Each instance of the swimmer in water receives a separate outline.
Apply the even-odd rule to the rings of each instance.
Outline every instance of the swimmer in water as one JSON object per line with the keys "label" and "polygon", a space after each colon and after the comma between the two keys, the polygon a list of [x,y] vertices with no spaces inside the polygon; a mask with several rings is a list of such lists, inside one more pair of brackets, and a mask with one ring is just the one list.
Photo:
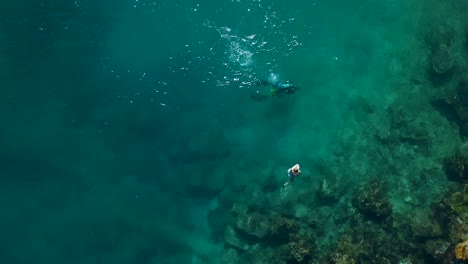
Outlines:
{"label": "swimmer in water", "polygon": [[272,97],[283,97],[286,95],[291,95],[300,89],[300,87],[289,81],[263,80],[265,81],[257,81],[256,83],[257,87],[265,87],[270,89],[266,91],[262,91],[258,90],[253,94],[251,96],[254,100],[259,101],[264,101]]}
{"label": "swimmer in water", "polygon": [[299,164],[295,164],[293,167],[289,168],[287,172],[288,176],[288,180],[287,182],[283,184],[283,188],[284,188],[289,184],[293,182],[294,182],[295,178],[299,176],[301,173],[300,166]]}

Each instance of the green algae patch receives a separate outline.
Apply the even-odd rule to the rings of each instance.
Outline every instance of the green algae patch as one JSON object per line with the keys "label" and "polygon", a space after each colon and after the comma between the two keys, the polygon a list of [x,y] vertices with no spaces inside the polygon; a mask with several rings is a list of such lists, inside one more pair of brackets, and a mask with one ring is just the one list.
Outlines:
{"label": "green algae patch", "polygon": [[457,215],[466,221],[468,221],[468,184],[465,184],[463,190],[458,192],[454,192],[452,195],[448,196],[446,202]]}

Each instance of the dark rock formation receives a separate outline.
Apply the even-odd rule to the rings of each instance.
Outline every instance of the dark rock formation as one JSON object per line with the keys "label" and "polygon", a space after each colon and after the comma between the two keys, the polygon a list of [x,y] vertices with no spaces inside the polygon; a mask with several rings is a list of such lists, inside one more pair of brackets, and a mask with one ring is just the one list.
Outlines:
{"label": "dark rock formation", "polygon": [[453,154],[455,155],[449,157],[444,160],[444,170],[446,174],[448,179],[452,181],[463,182],[468,182],[468,158],[463,156],[459,154]]}
{"label": "dark rock formation", "polygon": [[299,228],[297,224],[292,220],[275,214],[271,219],[270,230],[270,238],[274,240],[276,242],[286,242],[290,239],[290,234],[297,232]]}
{"label": "dark rock formation", "polygon": [[465,77],[461,79],[457,87],[456,91],[456,95],[460,104],[461,107],[468,107],[468,76],[465,76]]}

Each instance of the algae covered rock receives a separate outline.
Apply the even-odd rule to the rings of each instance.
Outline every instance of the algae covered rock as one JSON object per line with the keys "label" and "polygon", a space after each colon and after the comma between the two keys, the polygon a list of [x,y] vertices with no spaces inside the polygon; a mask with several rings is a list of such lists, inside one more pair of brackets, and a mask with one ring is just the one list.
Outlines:
{"label": "algae covered rock", "polygon": [[387,189],[385,185],[382,181],[376,180],[371,180],[370,182],[358,189],[353,198],[353,205],[365,216],[371,219],[376,220],[382,220],[387,218],[392,214],[392,209],[389,201],[387,195]]}
{"label": "algae covered rock", "polygon": [[290,238],[290,234],[297,232],[299,228],[295,221],[291,219],[283,217],[279,215],[275,214],[271,219],[270,229],[271,233],[270,232],[270,237],[276,241],[274,242],[283,242],[281,241],[287,242]]}
{"label": "algae covered rock", "polygon": [[312,256],[313,244],[311,241],[300,235],[296,233],[291,235],[291,240],[288,244],[289,250],[289,259],[288,263],[307,263],[307,262],[311,257]]}
{"label": "algae covered rock", "polygon": [[448,258],[448,252],[451,248],[451,244],[448,242],[444,240],[439,239],[437,240],[431,240],[425,243],[425,251],[428,259],[434,262],[435,263],[445,263],[444,260]]}
{"label": "algae covered rock", "polygon": [[282,264],[289,263],[286,261],[287,247],[285,246],[281,246],[272,248],[270,247],[263,247],[259,246],[254,249],[239,256],[239,260],[236,264],[254,263],[271,264]]}
{"label": "algae covered rock", "polygon": [[235,217],[239,216],[243,217],[248,211],[248,209],[246,205],[242,203],[237,203],[233,204],[231,211]]}
{"label": "algae covered rock", "polygon": [[413,233],[413,236],[417,239],[421,241],[427,241],[428,239],[432,239],[436,238],[445,237],[447,233],[447,230],[443,230],[441,226],[438,222],[436,218],[431,215],[427,216],[419,215],[415,217],[414,221],[411,225]]}
{"label": "algae covered rock", "polygon": [[455,264],[464,264],[468,263],[468,241],[463,241],[455,244],[451,244],[447,242],[442,241],[438,240],[440,241],[435,241],[426,245],[426,250],[428,250],[429,256],[427,259],[433,261],[429,263]]}
{"label": "algae covered rock", "polygon": [[235,219],[235,229],[244,239],[250,242],[258,242],[262,241],[267,243],[271,242],[278,243],[287,243],[289,239],[289,235],[297,231],[298,227],[295,221],[281,216],[277,214],[269,215],[264,215],[257,212],[245,212],[237,215]]}
{"label": "algae covered rock", "polygon": [[248,213],[243,215],[239,215],[235,220],[235,225],[236,231],[243,235],[246,239],[254,241],[261,240],[268,236],[270,234],[271,230],[269,219],[266,216],[256,212]]}
{"label": "algae covered rock", "polygon": [[359,263],[359,256],[366,256],[368,253],[362,246],[360,242],[355,240],[350,234],[345,234],[347,235],[342,236],[338,242],[336,246],[332,251],[329,256],[329,262],[333,264],[350,264]]}
{"label": "algae covered rock", "polygon": [[468,241],[458,243],[455,247],[455,259],[458,261],[468,262]]}
{"label": "algae covered rock", "polygon": [[444,203],[446,204],[451,208],[458,217],[460,217],[463,222],[468,224],[468,184],[465,184],[462,190],[453,193],[444,198]]}
{"label": "algae covered rock", "polygon": [[357,263],[363,264],[380,263],[400,263],[401,260],[406,259],[410,256],[419,255],[420,251],[413,242],[404,239],[396,236],[395,232],[389,232],[383,229],[380,225],[370,221],[357,223],[351,229],[341,236],[336,245],[331,251],[328,256],[328,263],[338,264]]}

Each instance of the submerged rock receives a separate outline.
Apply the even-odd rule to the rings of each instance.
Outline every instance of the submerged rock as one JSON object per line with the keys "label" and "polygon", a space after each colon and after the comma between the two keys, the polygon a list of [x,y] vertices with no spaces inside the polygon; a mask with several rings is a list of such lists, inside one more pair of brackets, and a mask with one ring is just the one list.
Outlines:
{"label": "submerged rock", "polygon": [[257,242],[255,241],[261,240],[268,236],[271,232],[271,228],[270,223],[268,219],[265,215],[260,214],[256,212],[238,216],[235,220],[235,225],[236,231],[242,235],[248,241]]}
{"label": "submerged rock", "polygon": [[382,220],[387,218],[392,214],[392,209],[389,201],[387,195],[387,191],[386,187],[382,181],[378,180],[371,180],[369,183],[359,189],[356,193],[353,199],[353,205],[365,216],[373,220]]}
{"label": "submerged rock", "polygon": [[283,264],[287,263],[286,259],[287,251],[287,247],[284,245],[272,248],[268,247],[257,247],[254,249],[239,256],[239,261],[234,264],[254,263]]}
{"label": "submerged rock", "polygon": [[452,249],[452,245],[448,242],[444,240],[434,240],[428,241],[425,245],[425,251],[427,256],[426,259],[432,263],[450,263],[448,262],[451,257],[449,256],[450,252],[448,252]]}
{"label": "submerged rock", "polygon": [[[406,238],[398,237],[395,233],[386,231],[378,224],[367,221],[357,223],[340,238],[336,246],[331,251],[328,256],[328,263],[339,264],[357,263],[361,264],[374,263],[398,263],[402,260],[412,258],[421,254],[422,250],[418,248],[412,241]],[[323,260],[321,263],[325,263]]]}
{"label": "submerged rock", "polygon": [[463,155],[457,153],[452,156],[445,159],[444,162],[444,170],[446,174],[448,179],[452,181],[463,182],[468,182],[468,158],[463,156]]}
{"label": "submerged rock", "polygon": [[455,247],[455,259],[458,261],[464,261],[468,262],[468,241],[458,243]]}
{"label": "submerged rock", "polygon": [[453,211],[461,220],[463,223],[468,224],[468,184],[465,184],[461,190],[450,194],[446,196],[443,202],[449,206]]}
{"label": "submerged rock", "polygon": [[341,194],[341,189],[337,180],[336,177],[331,177],[327,178],[323,179],[320,183],[319,189],[317,191],[317,195],[320,200],[320,202],[325,204],[337,202],[340,198]]}
{"label": "submerged rock", "polygon": [[455,244],[451,244],[447,242],[438,240],[440,241],[433,241],[426,244],[426,250],[429,255],[427,259],[430,263],[453,264],[464,264],[468,263],[468,241],[463,241]]}
{"label": "submerged rock", "polygon": [[247,251],[250,247],[250,245],[246,243],[241,239],[239,237],[232,227],[230,226],[228,226],[225,230],[224,237],[224,241],[227,246],[232,247],[238,250],[243,251]]}
{"label": "submerged rock", "polygon": [[466,76],[459,81],[458,86],[452,89],[448,89],[443,91],[431,102],[435,109],[445,116],[449,121],[456,123],[459,127],[460,135],[468,138],[468,76]]}
{"label": "submerged rock", "polygon": [[293,234],[298,231],[299,228],[296,222],[288,218],[283,217],[279,215],[274,215],[272,218],[270,228],[271,226],[271,229],[270,238],[275,240],[275,242],[286,242],[290,239],[290,235]]}
{"label": "submerged rock", "polygon": [[444,235],[444,231],[441,226],[437,221],[437,219],[430,217],[418,217],[418,220],[411,224],[412,228],[413,234],[416,239],[420,241],[426,241],[430,239],[445,237],[446,233]]}
{"label": "submerged rock", "polygon": [[289,250],[289,259],[288,263],[307,263],[307,261],[311,258],[312,254],[313,243],[309,240],[297,234],[293,234],[292,236],[291,234],[291,240],[288,244]]}
{"label": "submerged rock", "polygon": [[291,219],[280,216],[282,215],[274,214],[269,216],[254,212],[246,212],[248,213],[238,214],[235,220],[235,229],[245,241],[252,243],[257,243],[262,242],[268,244],[279,244],[288,242],[290,234],[295,233],[299,229],[297,223]]}
{"label": "submerged rock", "polygon": [[429,47],[433,50],[437,48],[441,45],[451,45],[454,41],[456,37],[456,33],[454,28],[453,27],[453,26],[448,23],[444,24],[440,24],[434,25],[430,27],[425,35],[425,40]]}
{"label": "submerged rock", "polygon": [[465,76],[465,77],[461,79],[457,87],[457,93],[458,99],[462,107],[468,107],[468,76]]}
{"label": "submerged rock", "polygon": [[234,249],[228,249],[224,251],[222,256],[221,259],[221,264],[229,264],[236,263],[238,260],[238,254],[236,250]]}
{"label": "submerged rock", "polygon": [[441,44],[434,50],[433,51],[431,57],[431,68],[434,73],[440,75],[447,74],[454,66],[454,59],[449,47],[445,44]]}
{"label": "submerged rock", "polygon": [[401,142],[405,142],[414,145],[428,145],[431,143],[432,139],[428,131],[426,124],[422,122],[417,122],[413,121],[415,122],[410,122],[399,129],[399,137]]}

